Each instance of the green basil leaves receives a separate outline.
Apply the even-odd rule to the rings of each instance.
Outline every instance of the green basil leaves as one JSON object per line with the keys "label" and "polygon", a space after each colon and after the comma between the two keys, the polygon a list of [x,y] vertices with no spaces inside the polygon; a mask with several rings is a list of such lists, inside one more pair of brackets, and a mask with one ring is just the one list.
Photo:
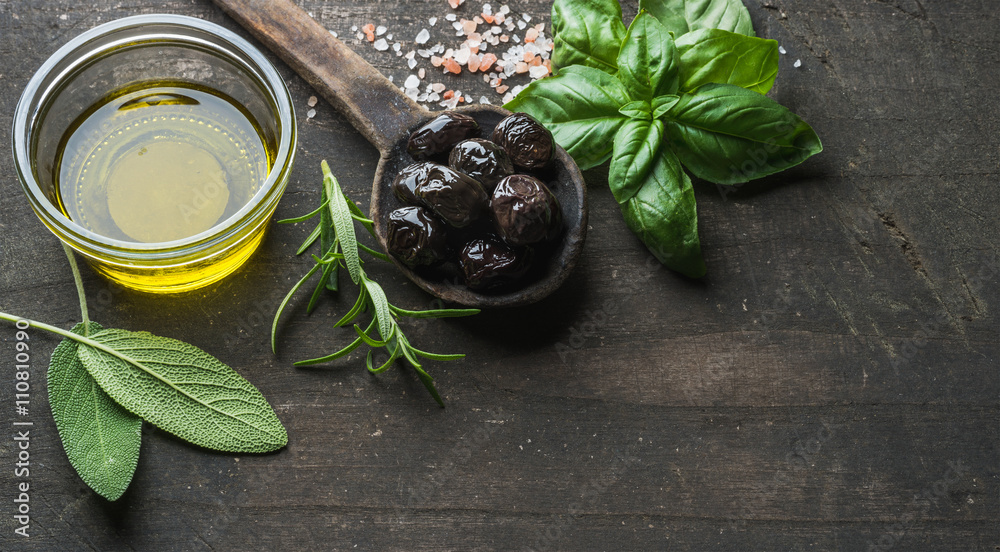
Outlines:
{"label": "green basil leaves", "polygon": [[584,171],[611,159],[608,181],[628,226],[663,264],[692,278],[706,274],[697,229],[697,212],[692,184],[684,169],[709,182],[726,185],[740,184],[795,166],[822,150],[821,142],[808,123],[765,95],[773,86],[778,69],[778,42],[754,37],[748,11],[739,0],[641,0],[639,13],[626,29],[621,19],[621,8],[616,0],[555,0],[552,10],[557,75],[536,81],[504,107],[528,113],[545,125]]}

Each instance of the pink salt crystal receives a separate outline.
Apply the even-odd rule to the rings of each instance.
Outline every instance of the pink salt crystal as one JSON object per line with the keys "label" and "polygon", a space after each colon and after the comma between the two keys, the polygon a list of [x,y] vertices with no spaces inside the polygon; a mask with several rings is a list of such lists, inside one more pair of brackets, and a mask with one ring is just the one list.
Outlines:
{"label": "pink salt crystal", "polygon": [[461,67],[453,58],[449,58],[444,60],[443,64],[445,69],[449,72],[456,74],[461,74]]}
{"label": "pink salt crystal", "polygon": [[462,19],[461,21],[463,29],[466,35],[475,32],[477,27],[477,22],[470,20]]}
{"label": "pink salt crystal", "polygon": [[440,57],[436,56],[432,56],[431,58],[431,62],[434,67],[440,67],[443,63],[444,60]]}
{"label": "pink salt crystal", "polygon": [[503,94],[510,88],[506,85],[501,85],[496,87],[495,91],[499,94]]}
{"label": "pink salt crystal", "polygon": [[497,62],[497,57],[491,53],[487,53],[482,55],[480,59],[480,66],[484,68],[483,71],[487,70],[491,67]]}
{"label": "pink salt crystal", "polygon": [[469,56],[467,63],[468,70],[474,73],[478,71],[480,67],[480,63],[481,61],[479,55],[473,54]]}
{"label": "pink salt crystal", "polygon": [[525,34],[524,41],[528,43],[534,42],[537,38],[540,32],[536,28],[532,27],[527,30]]}
{"label": "pink salt crystal", "polygon": [[519,74],[527,73],[529,68],[527,63],[521,62],[517,62],[515,66],[515,72]]}

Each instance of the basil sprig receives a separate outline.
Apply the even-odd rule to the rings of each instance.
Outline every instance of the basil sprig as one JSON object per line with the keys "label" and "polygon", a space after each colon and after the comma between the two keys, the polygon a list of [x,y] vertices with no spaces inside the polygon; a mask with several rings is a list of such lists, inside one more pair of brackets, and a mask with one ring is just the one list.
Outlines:
{"label": "basil sprig", "polygon": [[691,181],[684,169],[704,180],[723,185],[741,184],[795,166],[823,149],[812,127],[787,109],[764,95],[772,88],[778,69],[778,42],[754,37],[748,12],[738,0],[677,0],[640,2],[640,12],[627,29],[622,21],[621,8],[616,0],[555,0],[552,10],[557,75],[534,82],[504,107],[529,113],[551,130],[555,139],[585,171],[610,159],[609,184],[628,226],[663,264],[692,278],[706,273],[697,228],[697,209]]}

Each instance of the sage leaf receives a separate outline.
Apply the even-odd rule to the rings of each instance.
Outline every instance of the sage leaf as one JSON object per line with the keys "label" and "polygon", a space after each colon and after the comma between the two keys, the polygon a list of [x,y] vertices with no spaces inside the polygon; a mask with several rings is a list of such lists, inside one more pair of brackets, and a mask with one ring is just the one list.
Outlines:
{"label": "sage leaf", "polygon": [[633,119],[648,120],[652,120],[652,108],[650,102],[643,100],[637,100],[627,104],[619,109],[619,113],[625,116]]}
{"label": "sage leaf", "polygon": [[620,4],[615,0],[554,0],[551,12],[551,24],[554,40],[552,62],[555,68],[561,68],[573,65],[582,65],[596,68],[614,74],[617,70],[616,63],[620,46],[626,30],[624,23]]}
{"label": "sage leaf", "polygon": [[797,165],[822,150],[821,142],[811,127],[800,118],[770,98],[738,86],[723,84],[709,84],[701,87],[692,94],[684,95],[670,113],[670,120],[667,125],[667,137],[674,151],[686,167],[696,176],[717,184],[737,184],[772,174]]}
{"label": "sage leaf", "polygon": [[779,70],[779,54],[777,41],[752,37],[719,29],[701,29],[686,34],[675,41],[680,57],[680,91],[690,92],[705,84],[715,83],[736,85],[765,95],[772,87]]}
{"label": "sage leaf", "polygon": [[683,170],[677,157],[664,145],[660,150],[641,188],[630,198],[620,205],[625,221],[630,230],[637,235],[660,262],[669,268],[693,278],[702,277],[707,271],[702,255],[697,229],[697,209],[691,180]]}
{"label": "sage leaf", "polygon": [[678,95],[664,95],[656,98],[651,102],[652,118],[655,119],[660,119],[667,115],[672,108],[679,102],[680,98]]}
{"label": "sage leaf", "polygon": [[[131,482],[137,465],[140,449],[142,419],[126,410],[111,399],[85,369],[78,357],[78,342],[65,337],[53,351],[47,373],[49,403],[62,444],[70,463],[87,485],[110,502],[121,497]],[[100,332],[103,328],[98,324],[90,321],[89,332]],[[84,323],[76,325],[71,331],[81,336],[84,332]]]}
{"label": "sage leaf", "polygon": [[679,37],[690,31],[702,29],[721,29],[750,36],[755,36],[749,13],[741,0],[640,0],[638,8],[647,10],[672,32]]}
{"label": "sage leaf", "polygon": [[230,452],[265,452],[279,449],[287,444],[287,433],[268,403],[256,388],[232,369],[202,350],[178,340],[155,336],[147,332],[134,332],[116,329],[107,329],[92,334],[81,342],[78,348],[78,356],[84,367],[112,399],[136,415],[164,430],[192,443],[211,449]]}
{"label": "sage leaf", "polygon": [[679,56],[673,40],[668,30],[646,11],[640,11],[629,27],[619,53],[617,61],[619,71],[617,77],[621,80],[632,99],[649,101],[656,97],[677,92],[679,84],[678,68]]}
{"label": "sage leaf", "polygon": [[601,164],[611,156],[614,137],[627,118],[619,112],[620,108],[631,101],[623,84],[613,76],[591,67],[574,66],[565,69],[558,75],[535,81],[513,100],[504,106],[508,110],[526,112],[544,125],[553,133],[553,139],[572,156],[582,171]]}
{"label": "sage leaf", "polygon": [[624,203],[633,197],[646,182],[648,176],[660,152],[664,131],[664,122],[660,120],[637,120],[628,121],[616,136],[614,143],[614,153],[610,167],[608,180],[612,192],[618,203]]}

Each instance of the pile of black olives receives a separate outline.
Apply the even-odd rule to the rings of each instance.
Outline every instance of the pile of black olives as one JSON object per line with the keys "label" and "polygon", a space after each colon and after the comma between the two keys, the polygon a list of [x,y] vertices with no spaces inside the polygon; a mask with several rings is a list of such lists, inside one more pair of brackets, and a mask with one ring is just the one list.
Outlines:
{"label": "pile of black olives", "polygon": [[553,155],[555,147],[550,132],[527,114],[515,113],[498,122],[489,140],[480,138],[480,127],[473,118],[456,112],[445,112],[415,131],[409,138],[407,150],[416,162],[402,169],[393,183],[393,194],[405,206],[390,212],[387,223],[387,241],[389,252],[412,269],[457,273],[468,288],[479,291],[508,289],[524,281],[534,264],[556,241],[563,231],[562,212],[556,196],[538,176],[542,176]]}

